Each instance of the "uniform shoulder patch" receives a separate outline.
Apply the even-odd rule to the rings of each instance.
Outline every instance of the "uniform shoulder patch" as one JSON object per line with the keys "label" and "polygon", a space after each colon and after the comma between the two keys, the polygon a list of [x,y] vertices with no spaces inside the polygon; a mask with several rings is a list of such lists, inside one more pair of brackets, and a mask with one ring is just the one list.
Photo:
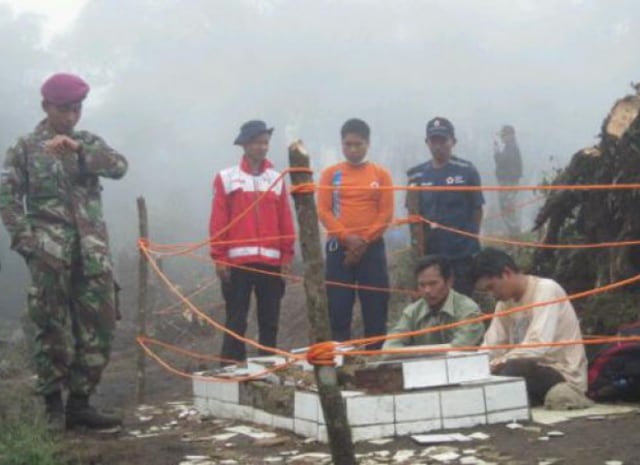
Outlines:
{"label": "uniform shoulder patch", "polygon": [[415,175],[420,174],[422,173],[429,163],[430,162],[425,162],[411,168],[406,172],[408,177],[415,177]]}

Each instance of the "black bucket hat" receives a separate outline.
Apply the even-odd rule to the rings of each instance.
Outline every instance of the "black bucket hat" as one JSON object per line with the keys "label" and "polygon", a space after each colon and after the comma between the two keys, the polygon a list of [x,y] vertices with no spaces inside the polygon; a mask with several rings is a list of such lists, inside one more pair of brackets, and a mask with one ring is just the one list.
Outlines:
{"label": "black bucket hat", "polygon": [[239,134],[236,138],[234,142],[235,145],[244,145],[248,143],[253,139],[258,136],[265,133],[272,134],[275,128],[269,128],[264,121],[258,120],[252,120],[246,122],[241,126]]}

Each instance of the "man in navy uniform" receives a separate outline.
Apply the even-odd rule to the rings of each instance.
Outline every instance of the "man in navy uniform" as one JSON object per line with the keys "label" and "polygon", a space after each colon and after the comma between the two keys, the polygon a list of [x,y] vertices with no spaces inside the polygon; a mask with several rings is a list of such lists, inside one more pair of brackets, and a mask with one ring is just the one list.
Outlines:
{"label": "man in navy uniform", "polygon": [[[463,294],[470,296],[474,287],[470,275],[472,256],[480,250],[479,240],[475,237],[471,237],[437,227],[441,225],[478,235],[482,219],[484,199],[481,191],[435,191],[423,190],[417,196],[417,210],[422,217],[439,225],[432,225],[425,223],[422,238],[421,251],[425,254],[437,254],[446,257],[451,263],[454,273],[454,289]],[[454,155],[453,151],[456,141],[454,126],[447,118],[437,117],[428,122],[426,128],[426,142],[431,154],[431,159],[407,171],[409,186],[481,186],[481,181],[478,171],[472,163]]]}

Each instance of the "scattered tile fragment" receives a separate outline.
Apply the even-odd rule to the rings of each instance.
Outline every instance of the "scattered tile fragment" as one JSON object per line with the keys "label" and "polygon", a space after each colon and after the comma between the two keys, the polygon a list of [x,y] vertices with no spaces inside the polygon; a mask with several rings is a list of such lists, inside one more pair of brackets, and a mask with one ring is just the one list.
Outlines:
{"label": "scattered tile fragment", "polygon": [[423,450],[423,451],[420,455],[421,457],[434,456],[432,455],[445,454],[451,452],[457,453],[458,449],[454,447],[448,446],[430,446]]}
{"label": "scattered tile fragment", "polygon": [[379,439],[375,439],[367,441],[369,443],[375,445],[384,445],[389,443],[393,441],[393,439],[391,438],[381,438]]}
{"label": "scattered tile fragment", "polygon": [[460,433],[453,433],[449,434],[432,434],[414,435],[410,437],[419,444],[431,444],[451,442],[470,442],[473,438]]}
{"label": "scattered tile fragment", "polygon": [[409,459],[415,455],[415,451],[411,450],[403,449],[405,450],[400,450],[395,453],[392,459],[396,462],[401,462],[405,461]]}
{"label": "scattered tile fragment", "polygon": [[443,462],[443,463],[452,461],[458,459],[461,455],[455,452],[446,452],[441,454],[431,455],[429,456],[430,458],[439,462]]}
{"label": "scattered tile fragment", "polygon": [[134,435],[136,438],[141,439],[156,437],[160,436],[160,433],[152,432],[154,433],[141,433]]}
{"label": "scattered tile fragment", "polygon": [[523,426],[522,430],[528,432],[536,433],[540,433],[542,430],[542,428],[538,426]]}
{"label": "scattered tile fragment", "polygon": [[308,452],[310,453],[305,453],[301,454],[291,457],[291,460],[312,459],[330,459],[331,456],[329,454],[320,452]]}
{"label": "scattered tile fragment", "polygon": [[217,441],[227,441],[235,436],[239,433],[235,433],[231,432],[232,433],[223,433],[211,436],[213,437],[211,438]]}
{"label": "scattered tile fragment", "polygon": [[478,459],[477,457],[469,455],[470,456],[464,456],[459,459],[459,463],[462,465],[476,465],[481,463],[481,459]]}
{"label": "scattered tile fragment", "polygon": [[165,405],[176,407],[184,406],[189,405],[189,402],[185,401],[170,401],[165,403],[167,404]]}

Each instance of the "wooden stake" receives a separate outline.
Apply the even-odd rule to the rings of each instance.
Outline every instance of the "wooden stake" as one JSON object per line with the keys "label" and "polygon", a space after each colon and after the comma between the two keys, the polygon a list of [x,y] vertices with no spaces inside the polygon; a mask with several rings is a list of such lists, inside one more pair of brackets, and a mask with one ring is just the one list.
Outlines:
{"label": "wooden stake", "polygon": [[[308,193],[298,193],[293,196],[299,227],[299,237],[305,269],[304,274],[304,283],[312,343],[317,343],[331,340],[324,276],[324,262],[313,190]],[[334,465],[355,465],[356,462],[350,427],[348,423],[345,406],[338,383],[336,367],[330,366],[314,366],[314,370],[323,412],[326,423],[332,457]],[[306,150],[299,140],[289,146],[289,163],[292,168],[309,168],[310,164]],[[291,181],[294,186],[313,182],[311,172],[291,173]]]}
{"label": "wooden stake", "polygon": [[[412,250],[415,258],[422,257],[425,253],[424,246],[425,248],[425,226],[422,222],[410,224],[410,234]],[[420,215],[419,201],[420,191],[410,190],[407,193],[407,208],[409,215]]]}
{"label": "wooden stake", "polygon": [[[149,266],[147,258],[141,249],[139,252],[138,291],[138,300],[137,331],[139,336],[146,336],[146,316],[148,304]],[[145,367],[146,355],[142,347],[138,347],[136,389],[136,397],[138,405],[144,403],[146,378],[145,373]],[[137,201],[139,228],[139,237],[146,240],[149,236],[148,227],[148,218],[146,204],[144,197],[138,197]]]}

